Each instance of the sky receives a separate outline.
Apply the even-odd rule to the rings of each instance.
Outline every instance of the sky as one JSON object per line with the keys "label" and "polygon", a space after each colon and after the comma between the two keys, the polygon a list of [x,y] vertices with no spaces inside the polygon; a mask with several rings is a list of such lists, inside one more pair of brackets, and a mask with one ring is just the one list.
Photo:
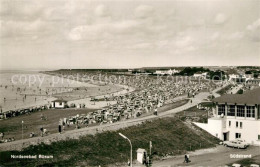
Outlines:
{"label": "sky", "polygon": [[49,69],[70,68],[126,68],[166,66],[215,66],[260,65],[260,0],[147,0],[143,1],[131,0],[100,0],[96,1],[88,0],[0,0],[0,69]]}

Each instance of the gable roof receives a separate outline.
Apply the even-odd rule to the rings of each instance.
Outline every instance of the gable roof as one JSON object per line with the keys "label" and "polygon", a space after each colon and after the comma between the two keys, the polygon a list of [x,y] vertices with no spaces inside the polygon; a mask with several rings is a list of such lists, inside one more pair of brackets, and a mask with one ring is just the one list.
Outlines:
{"label": "gable roof", "polygon": [[138,147],[137,152],[140,153],[146,152],[146,150],[141,148],[139,148]]}
{"label": "gable roof", "polygon": [[68,102],[66,100],[60,99],[56,99],[56,100],[51,101],[53,102]]}
{"label": "gable roof", "polygon": [[260,104],[260,88],[256,88],[258,89],[255,89],[247,91],[243,94],[227,94],[217,98],[213,99],[213,102],[224,103],[229,103],[246,104]]}

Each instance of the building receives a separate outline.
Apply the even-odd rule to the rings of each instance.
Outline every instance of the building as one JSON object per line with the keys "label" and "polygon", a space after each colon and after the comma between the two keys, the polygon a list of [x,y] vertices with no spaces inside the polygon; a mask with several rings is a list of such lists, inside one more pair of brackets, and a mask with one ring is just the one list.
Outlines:
{"label": "building", "polygon": [[245,74],[243,75],[246,79],[246,81],[249,80],[254,79],[254,75],[252,74]]}
{"label": "building", "polygon": [[246,85],[249,86],[260,86],[260,79],[250,79],[246,81]]}
{"label": "building", "polygon": [[168,69],[170,70],[156,70],[154,74],[161,75],[171,75],[181,72],[178,70],[172,69],[174,70]]}
{"label": "building", "polygon": [[68,106],[67,103],[67,101],[62,99],[57,99],[51,102],[51,104],[52,108],[56,108],[60,109],[65,108]]}
{"label": "building", "polygon": [[193,76],[193,77],[198,78],[206,79],[207,77],[208,72],[207,74],[207,72],[201,73],[203,72],[200,73],[199,71],[197,74],[196,72]]}
{"label": "building", "polygon": [[147,155],[147,151],[145,149],[139,148],[137,150],[137,161],[142,164],[143,164],[145,159],[146,159]]}
{"label": "building", "polygon": [[229,77],[229,81],[231,81],[237,83],[243,83],[247,80],[246,76],[238,74],[230,74]]}
{"label": "building", "polygon": [[242,139],[249,143],[253,145],[260,145],[260,88],[248,91],[243,94],[227,94],[220,97],[214,99],[213,101],[215,108],[213,111],[214,117],[209,119],[207,124],[201,123],[193,123],[215,136],[224,141],[238,139],[236,138]]}

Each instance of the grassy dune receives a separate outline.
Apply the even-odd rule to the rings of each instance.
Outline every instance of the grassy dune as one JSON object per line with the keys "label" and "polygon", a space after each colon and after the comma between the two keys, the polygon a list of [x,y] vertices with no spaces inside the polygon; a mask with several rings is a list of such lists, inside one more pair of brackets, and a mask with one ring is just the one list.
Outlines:
{"label": "grassy dune", "polygon": [[[4,132],[5,134],[5,138],[10,138],[14,137],[16,141],[17,140],[22,139],[22,126],[21,122],[24,121],[23,131],[24,137],[25,138],[29,138],[29,133],[34,132],[36,136],[40,136],[40,130],[41,126],[46,129],[51,133],[58,133],[58,126],[60,118],[67,118],[70,116],[74,116],[78,114],[87,114],[88,112],[92,112],[95,110],[93,109],[89,109],[85,108],[83,109],[53,109],[45,110],[34,112],[29,115],[23,115],[0,121],[0,132]],[[73,125],[69,127],[66,127],[66,131],[75,129],[75,125]],[[47,120],[41,120],[41,114],[43,114],[46,118],[47,116]]]}
{"label": "grassy dune", "polygon": [[220,90],[215,93],[217,93],[221,95],[226,94],[227,91],[230,90],[233,85],[230,84]]}
{"label": "grassy dune", "polygon": [[[187,151],[203,148],[214,147],[218,140],[207,133],[189,124],[187,124],[176,118],[170,117],[172,118],[167,118],[159,119],[147,122],[140,125],[131,127],[113,132],[106,132],[100,133],[94,136],[89,135],[76,140],[59,141],[50,145],[41,144],[41,145],[29,147],[20,152],[16,151],[0,152],[0,164],[7,166],[52,166],[56,165],[61,166],[73,166],[77,165],[92,166],[99,166],[97,165],[105,166],[109,164],[122,163],[126,163],[129,156],[129,143],[117,134],[120,132],[127,136],[131,139],[133,146],[133,158],[136,159],[136,152],[137,148],[143,148],[147,150],[149,149],[149,141],[153,141],[153,150],[154,158],[158,158],[167,155],[174,155],[181,154]],[[55,157],[50,160],[46,159],[30,160],[19,160],[11,159],[9,155],[40,155],[38,154],[48,155],[52,155]]]}

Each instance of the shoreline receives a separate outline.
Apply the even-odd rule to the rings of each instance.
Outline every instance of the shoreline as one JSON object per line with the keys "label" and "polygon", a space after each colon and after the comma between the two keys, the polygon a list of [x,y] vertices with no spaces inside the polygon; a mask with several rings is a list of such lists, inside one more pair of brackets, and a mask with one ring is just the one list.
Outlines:
{"label": "shoreline", "polygon": [[[16,111],[29,109],[46,107],[50,106],[51,102],[52,101],[57,99],[60,97],[64,98],[63,97],[67,94],[70,96],[68,100],[70,102],[72,102],[82,100],[89,100],[89,98],[93,97],[97,97],[110,96],[113,94],[124,94],[135,90],[134,88],[124,85],[116,84],[112,84],[116,87],[120,87],[119,90],[114,90],[107,92],[102,92],[95,94],[91,95],[86,95],[78,97],[73,97],[72,93],[75,93],[75,88],[97,89],[105,85],[99,85],[87,82],[81,81],[77,81],[76,85],[77,84],[87,84],[86,86],[82,86],[80,85],[77,87],[73,86],[68,88],[72,89],[72,90],[49,95],[40,94],[34,93],[36,94],[30,93],[22,93],[18,95],[25,95],[31,98],[35,97],[40,98],[36,100],[38,101],[32,101],[32,100],[26,104],[21,104],[24,102],[20,100],[18,102],[16,98],[8,99],[8,101],[11,101],[16,103],[16,104],[12,106],[3,107],[2,109],[2,113],[5,113],[11,111]],[[40,71],[36,74],[40,74],[50,76],[55,76],[61,78],[63,78],[61,76],[52,74],[48,72],[40,72]],[[64,86],[62,87],[53,87],[54,88],[64,88]],[[71,81],[73,79],[66,78],[66,79]],[[93,87],[88,87],[88,85],[93,85]],[[126,91],[126,89],[130,89],[132,91]],[[109,87],[109,84],[105,86]],[[19,106],[17,108],[17,102]],[[75,95],[73,96],[77,96],[79,95]],[[49,87],[49,88],[53,88],[51,87]],[[34,103],[36,104],[31,104]]]}

